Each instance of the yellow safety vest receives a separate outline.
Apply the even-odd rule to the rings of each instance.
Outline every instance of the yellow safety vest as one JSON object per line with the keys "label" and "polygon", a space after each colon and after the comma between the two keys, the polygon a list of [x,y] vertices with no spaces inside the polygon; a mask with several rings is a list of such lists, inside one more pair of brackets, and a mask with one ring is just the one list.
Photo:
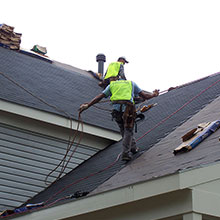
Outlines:
{"label": "yellow safety vest", "polygon": [[107,72],[104,78],[105,79],[107,79],[111,77],[116,77],[118,74],[120,69],[120,65],[124,63],[120,62],[114,62],[110,64],[109,64]]}
{"label": "yellow safety vest", "polygon": [[132,82],[127,80],[117,80],[119,81],[114,81],[110,82],[110,90],[112,95],[110,99],[112,101],[126,100],[129,101],[132,99]]}

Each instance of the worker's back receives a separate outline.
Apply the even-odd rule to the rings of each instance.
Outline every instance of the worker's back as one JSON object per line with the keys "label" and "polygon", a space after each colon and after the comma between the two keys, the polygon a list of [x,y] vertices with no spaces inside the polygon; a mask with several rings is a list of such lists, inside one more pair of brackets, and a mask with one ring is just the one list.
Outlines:
{"label": "worker's back", "polygon": [[119,101],[117,100],[131,101],[132,97],[132,82],[127,80],[117,80],[119,81],[114,81],[110,82],[110,90],[112,95],[110,99],[112,100],[110,101]]}
{"label": "worker's back", "polygon": [[120,70],[120,66],[124,64],[121,62],[112,62],[114,63],[109,64],[106,74],[104,78],[105,79],[109,79],[110,77],[114,77],[118,76]]}

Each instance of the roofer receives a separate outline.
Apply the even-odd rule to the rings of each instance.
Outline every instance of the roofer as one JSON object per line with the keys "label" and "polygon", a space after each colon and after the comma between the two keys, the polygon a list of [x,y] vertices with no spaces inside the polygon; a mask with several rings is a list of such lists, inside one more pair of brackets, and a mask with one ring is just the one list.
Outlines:
{"label": "roofer", "polygon": [[106,98],[110,96],[110,99],[113,105],[112,117],[117,123],[120,129],[121,134],[123,139],[122,140],[123,149],[122,152],[122,161],[128,161],[132,159],[132,154],[138,153],[138,149],[136,146],[136,142],[133,136],[133,131],[136,114],[136,111],[133,100],[135,96],[139,96],[145,100],[150,99],[159,95],[159,90],[155,90],[151,93],[144,91],[139,88],[136,83],[126,80],[118,80],[118,77],[112,77],[110,83],[103,92],[92,99],[89,103],[85,103],[80,106],[79,111],[81,112],[87,109],[91,106],[99,102],[102,98]]}
{"label": "roofer", "polygon": [[126,78],[124,72],[124,67],[125,63],[129,63],[126,58],[122,56],[118,58],[117,62],[114,62],[110,63],[104,77],[104,79],[103,81],[99,83],[99,87],[100,86],[104,88],[106,88],[107,85],[109,85],[111,77],[115,77],[118,76],[120,80],[121,79],[126,80]]}

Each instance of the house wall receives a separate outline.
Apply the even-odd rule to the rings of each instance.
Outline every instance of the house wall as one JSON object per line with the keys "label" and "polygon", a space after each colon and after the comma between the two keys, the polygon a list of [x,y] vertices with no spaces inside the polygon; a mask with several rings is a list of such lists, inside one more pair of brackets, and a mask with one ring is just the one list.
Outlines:
{"label": "house wall", "polygon": [[[28,118],[17,114],[9,113],[5,111],[0,111],[0,196],[0,211],[8,209],[13,209],[18,207],[36,194],[43,190],[47,186],[45,183],[45,179],[52,170],[56,168],[66,153],[70,143],[69,139],[71,136],[71,142],[76,131],[67,128],[31,118]],[[75,152],[71,158],[65,170],[61,176],[65,175],[67,173],[89,158],[100,150],[112,143],[112,140],[88,134],[84,134],[82,139],[79,145],[76,145],[80,138],[76,138],[75,143],[71,147],[72,152],[77,147]],[[60,167],[47,179],[49,184],[52,183],[61,172],[61,168]],[[67,159],[68,160],[71,154],[70,150]]]}

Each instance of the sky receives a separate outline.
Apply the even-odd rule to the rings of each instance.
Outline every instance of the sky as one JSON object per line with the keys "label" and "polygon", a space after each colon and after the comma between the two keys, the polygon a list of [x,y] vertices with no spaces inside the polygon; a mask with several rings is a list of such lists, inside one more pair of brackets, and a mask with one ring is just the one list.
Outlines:
{"label": "sky", "polygon": [[117,61],[118,57],[125,56],[129,62],[125,67],[126,78],[137,83],[139,87],[147,91],[152,91],[155,89],[166,90],[171,87],[180,85],[219,72],[220,68],[220,30],[219,26],[220,20],[220,0],[61,0],[12,0],[1,2],[1,18],[0,22],[15,27],[14,31],[18,33],[22,33],[21,42],[21,47],[25,49],[29,50],[36,44],[47,48],[47,56],[53,60],[65,63],[84,70],[89,70],[98,71],[98,65],[96,61],[96,55],[100,53],[105,54],[106,58],[104,69],[112,62]]}

